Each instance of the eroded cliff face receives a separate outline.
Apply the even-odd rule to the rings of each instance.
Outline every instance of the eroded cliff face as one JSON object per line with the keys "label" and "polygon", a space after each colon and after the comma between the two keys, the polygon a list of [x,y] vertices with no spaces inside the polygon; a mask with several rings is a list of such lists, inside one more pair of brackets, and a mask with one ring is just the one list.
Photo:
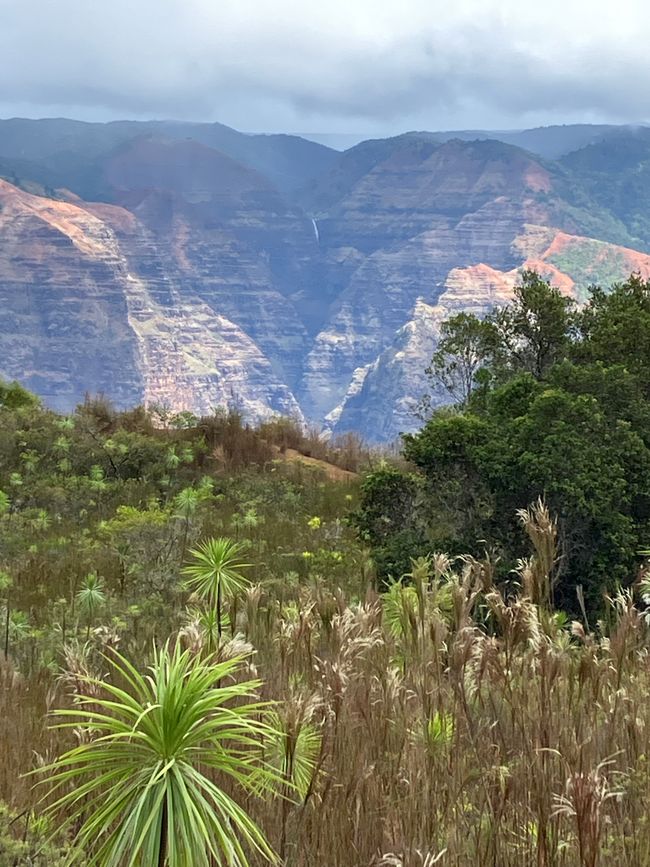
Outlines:
{"label": "eroded cliff face", "polygon": [[127,303],[123,288],[122,266],[113,233],[101,219],[72,204],[52,201],[25,193],[0,180],[0,308],[2,315],[0,330],[0,370],[3,376],[18,379],[43,397],[55,408],[66,410],[82,399],[86,392],[105,392],[124,405],[141,402],[143,395],[137,339],[129,325]]}
{"label": "eroded cliff face", "polygon": [[[184,297],[199,297],[208,307],[238,325],[268,358],[277,377],[293,389],[298,379],[309,336],[293,297],[310,288],[318,246],[311,221],[301,210],[291,207],[259,173],[207,147],[193,142],[163,142],[147,139],[134,142],[110,159],[104,169],[112,200],[130,209],[147,232],[144,244],[145,254],[153,247],[166,277]],[[140,261],[141,235],[127,239],[132,260]]]}
{"label": "eroded cliff face", "polygon": [[543,226],[527,225],[523,233],[512,242],[513,250],[525,257],[521,265],[506,272],[483,264],[453,269],[449,272],[442,292],[434,306],[418,298],[407,322],[396,332],[390,344],[370,363],[356,371],[346,395],[326,421],[336,433],[361,429],[369,440],[379,442],[394,440],[400,433],[416,431],[423,422],[418,408],[422,398],[428,394],[433,407],[452,402],[452,397],[441,384],[432,386],[424,371],[437,348],[442,322],[461,311],[482,317],[490,310],[511,302],[521,268],[535,269],[565,294],[580,303],[585,299],[588,287],[594,284],[608,285],[637,271],[645,279],[650,278],[650,256],[625,248],[588,238],[573,236]]}
{"label": "eroded cliff face", "polygon": [[509,269],[517,263],[512,248],[512,239],[523,229],[525,218],[521,204],[501,197],[455,222],[436,214],[431,215],[431,227],[404,242],[373,252],[355,269],[333,307],[329,320],[317,336],[307,357],[301,399],[308,415],[319,418],[327,415],[342,400],[355,369],[373,361],[379,353],[390,346],[397,330],[406,323],[418,297],[433,305],[443,290],[450,271],[456,266],[471,263],[484,263],[491,267]]}
{"label": "eroded cliff face", "polygon": [[[574,226],[581,214],[561,200],[561,180],[525,152],[496,142],[452,142],[424,147],[408,139],[395,143],[395,149],[369,169],[359,180],[353,172],[350,187],[319,222],[327,259],[341,261],[342,284],[327,320],[307,356],[300,398],[306,413],[313,418],[336,417],[357,368],[373,364],[379,355],[393,345],[396,333],[408,322],[417,300],[434,306],[446,289],[449,275],[455,268],[482,265],[505,272],[520,266],[527,255],[512,242],[524,234],[527,223]],[[364,390],[355,400],[363,400]],[[337,176],[339,187],[345,186]]]}
{"label": "eroded cliff face", "polygon": [[18,378],[57,408],[68,411],[88,393],[105,392],[123,407],[141,402],[166,404],[174,409],[208,413],[216,406],[235,405],[255,419],[278,413],[300,416],[300,409],[288,386],[276,375],[271,362],[248,334],[174,278],[174,269],[167,269],[154,235],[131,213],[113,205],[80,205],[34,197],[0,181],[0,299],[3,325],[0,329],[0,369],[5,377]]}
{"label": "eroded cliff face", "polygon": [[[124,142],[93,162],[92,188],[102,192],[103,202],[86,203],[73,191],[58,191],[55,198],[40,197],[0,181],[0,375],[18,378],[58,409],[71,409],[88,392],[104,392],[120,405],[163,403],[172,409],[208,413],[217,405],[237,405],[252,419],[282,413],[314,421],[335,432],[355,430],[378,442],[419,425],[414,410],[426,387],[424,371],[436,346],[441,322],[461,309],[479,314],[510,299],[520,267],[533,267],[580,301],[591,283],[624,279],[633,270],[650,277],[650,257],[610,242],[611,227],[598,211],[568,198],[565,176],[525,152],[497,142],[431,142],[409,138],[367,143],[345,154],[322,180],[290,199],[257,170],[198,142],[147,136]],[[433,400],[449,400],[442,391]]]}

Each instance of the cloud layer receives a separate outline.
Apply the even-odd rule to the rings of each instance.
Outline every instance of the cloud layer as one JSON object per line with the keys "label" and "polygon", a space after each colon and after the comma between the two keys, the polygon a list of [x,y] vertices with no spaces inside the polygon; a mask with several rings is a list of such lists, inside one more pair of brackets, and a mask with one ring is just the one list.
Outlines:
{"label": "cloud layer", "polygon": [[513,0],[331,0],[323,4],[310,0],[19,0],[0,0],[0,114],[64,114],[92,118],[141,117],[217,120],[250,130],[374,131],[386,133],[406,128],[505,127],[574,120],[642,121],[650,117],[650,67],[646,47],[650,38],[650,16],[641,0],[622,0],[617,5],[603,0],[551,0],[534,4]]}

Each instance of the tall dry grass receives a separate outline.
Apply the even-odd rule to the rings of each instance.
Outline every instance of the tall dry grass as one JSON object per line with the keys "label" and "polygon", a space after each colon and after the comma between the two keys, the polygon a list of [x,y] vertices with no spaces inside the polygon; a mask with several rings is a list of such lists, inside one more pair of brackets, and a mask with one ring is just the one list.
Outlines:
{"label": "tall dry grass", "polygon": [[283,833],[286,865],[362,865],[543,867],[633,867],[650,864],[650,773],[650,674],[647,623],[628,592],[611,599],[611,629],[588,632],[583,623],[566,623],[550,609],[555,557],[555,526],[540,503],[521,516],[535,553],[519,566],[520,592],[507,598],[492,582],[492,564],[467,558],[453,562],[443,556],[415,564],[410,583],[397,584],[381,599],[371,592],[362,603],[349,604],[343,595],[318,586],[303,591],[298,604],[278,605],[255,589],[238,627],[257,648],[256,664],[266,681],[267,695],[310,710],[310,722],[317,721],[323,737],[315,775],[302,802],[290,808],[268,802],[258,818],[279,847]]}
{"label": "tall dry grass", "polygon": [[[494,563],[467,558],[452,560],[443,555],[415,562],[409,580],[394,584],[382,597],[370,590],[362,601],[349,601],[342,592],[316,582],[279,601],[262,586],[251,587],[230,613],[230,632],[221,649],[223,656],[255,651],[247,663],[265,679],[265,696],[282,702],[279,712],[287,737],[287,749],[297,750],[303,728],[320,736],[314,770],[297,800],[253,800],[247,806],[290,867],[488,867],[643,867],[650,864],[650,665],[647,615],[627,591],[610,600],[608,622],[589,629],[584,622],[567,622],[551,608],[556,552],[554,524],[542,503],[519,515],[531,541],[532,556],[518,565],[518,591],[507,594],[493,582]],[[12,682],[5,666],[0,697],[4,714],[15,721],[0,731],[5,756],[13,738],[41,753],[53,750],[37,714],[31,721],[10,711],[25,700],[24,689],[37,689],[39,711],[53,700],[42,685]],[[198,654],[204,644],[199,622],[185,627],[181,639]],[[0,779],[5,798],[21,768],[10,762]]]}

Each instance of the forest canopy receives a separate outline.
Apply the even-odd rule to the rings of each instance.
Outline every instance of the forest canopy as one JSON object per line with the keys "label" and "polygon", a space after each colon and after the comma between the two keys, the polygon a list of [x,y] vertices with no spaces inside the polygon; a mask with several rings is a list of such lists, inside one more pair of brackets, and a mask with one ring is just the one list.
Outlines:
{"label": "forest canopy", "polygon": [[464,312],[443,323],[438,348],[427,371],[433,385],[446,387],[454,404],[433,412],[417,434],[403,436],[403,453],[410,465],[409,472],[382,466],[363,482],[362,504],[355,518],[357,528],[371,547],[384,582],[408,572],[410,558],[436,551],[479,553],[490,550],[499,557],[502,576],[506,578],[526,549],[516,512],[542,497],[558,521],[560,552],[554,575],[554,604],[575,610],[576,588],[581,587],[590,609],[600,610],[603,593],[633,582],[650,535],[650,283],[635,275],[608,291],[594,287],[582,309],[534,272],[523,272],[512,302],[480,319]]}

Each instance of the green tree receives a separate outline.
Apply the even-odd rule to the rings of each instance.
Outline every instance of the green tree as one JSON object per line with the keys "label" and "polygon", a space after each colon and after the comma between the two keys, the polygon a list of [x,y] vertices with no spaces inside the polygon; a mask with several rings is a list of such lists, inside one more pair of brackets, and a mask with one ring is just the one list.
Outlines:
{"label": "green tree", "polygon": [[465,405],[469,401],[476,382],[477,374],[488,358],[494,341],[493,324],[480,319],[475,315],[461,312],[442,323],[437,349],[426,372],[434,392],[440,383],[457,404]]}
{"label": "green tree", "polygon": [[515,287],[513,303],[491,313],[486,319],[487,330],[486,334],[491,344],[489,352],[493,369],[507,375],[520,372],[528,372],[538,379],[543,378],[551,367],[567,355],[576,326],[576,314],[574,302],[568,298],[533,271],[522,271],[520,283]]}
{"label": "green tree", "polygon": [[650,301],[650,280],[644,282],[639,275],[632,275],[627,282],[615,285],[609,293],[598,287],[592,287],[590,300],[581,312],[579,322],[581,341],[577,344],[574,354],[578,363],[601,362],[606,366],[620,365],[637,375],[647,390],[650,385]]}
{"label": "green tree", "polygon": [[82,742],[39,771],[55,799],[47,811],[64,816],[65,825],[76,829],[76,844],[88,854],[88,864],[100,867],[207,867],[214,863],[244,867],[248,864],[247,849],[272,862],[276,857],[262,832],[242,807],[214,781],[215,776],[232,780],[243,791],[259,791],[275,783],[275,774],[258,760],[264,743],[274,734],[263,718],[265,707],[256,697],[260,681],[229,682],[240,666],[239,658],[218,662],[193,655],[177,646],[156,651],[148,675],[143,675],[118,652],[110,660],[112,683],[91,677],[84,678],[85,691],[75,696],[75,708],[54,711],[59,727],[83,732]]}
{"label": "green tree", "polygon": [[498,546],[505,567],[512,567],[523,552],[523,537],[516,525],[515,513],[542,495],[558,519],[561,556],[558,600],[564,605],[575,605],[575,585],[584,583],[594,609],[600,605],[601,592],[633,576],[636,556],[648,524],[648,496],[650,480],[650,452],[640,433],[626,420],[614,417],[595,395],[572,392],[552,382],[540,383],[526,373],[493,390],[479,415],[469,412],[453,415],[439,413],[416,435],[405,438],[405,456],[419,469],[427,483],[421,511],[428,516],[431,543],[457,552],[459,546],[478,554],[486,544]]}
{"label": "green tree", "polygon": [[[421,518],[427,525],[426,535],[431,547],[456,553],[475,549],[477,540],[487,539],[489,531],[489,520],[495,509],[494,497],[482,456],[492,440],[494,433],[488,420],[468,410],[464,413],[448,410],[440,410],[418,435],[404,436],[404,456],[418,468],[422,475],[422,495],[419,508]],[[495,459],[502,460],[503,456],[496,455]]]}
{"label": "green tree", "polygon": [[28,408],[37,408],[40,404],[39,399],[34,395],[25,389],[18,383],[14,381],[9,383],[0,380],[0,408],[5,408],[9,410],[18,410]]}
{"label": "green tree", "polygon": [[[390,479],[369,478],[363,485],[357,526],[378,564],[385,562],[386,552],[400,548],[408,527],[417,527],[421,547],[414,546],[410,556],[437,550],[480,554],[489,546],[499,555],[501,575],[505,578],[525,551],[524,538],[516,519],[517,512],[542,497],[558,520],[557,603],[576,607],[576,585],[583,585],[586,599],[594,610],[602,609],[602,594],[632,580],[639,562],[638,552],[650,532],[650,300],[650,284],[635,276],[608,293],[593,288],[591,300],[582,311],[576,311],[570,301],[536,274],[526,272],[510,306],[487,315],[480,387],[465,391],[458,406],[436,411],[418,434],[404,436],[404,456],[415,468],[410,484],[420,493],[407,506],[394,492],[406,483],[406,475],[394,469]],[[463,334],[468,322],[454,318],[445,334]]]}
{"label": "green tree", "polygon": [[172,416],[170,421],[171,427],[179,430],[190,429],[197,426],[198,421],[198,417],[190,411],[184,410]]}
{"label": "green tree", "polygon": [[399,577],[408,570],[412,558],[423,552],[425,541],[421,511],[419,507],[421,498],[421,481],[415,474],[403,472],[388,463],[384,463],[366,475],[361,486],[361,499],[359,507],[349,518],[363,542],[370,546],[377,571],[377,575],[382,586],[391,578]]}

